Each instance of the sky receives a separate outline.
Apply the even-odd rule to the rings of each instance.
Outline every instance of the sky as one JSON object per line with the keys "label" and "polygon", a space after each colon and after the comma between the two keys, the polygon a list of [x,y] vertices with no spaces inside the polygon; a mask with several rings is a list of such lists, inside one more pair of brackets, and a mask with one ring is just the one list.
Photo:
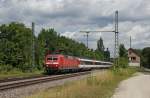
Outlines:
{"label": "sky", "polygon": [[[68,37],[75,40],[86,44],[86,38],[85,34],[80,32],[82,30],[106,30],[110,31],[114,30],[114,21],[115,11],[118,10],[119,14],[119,44],[123,43],[128,50],[130,41],[129,43],[130,35],[132,39],[132,48],[139,48],[141,49],[145,47],[150,47],[150,0],[0,0],[0,24],[6,24],[12,22],[20,22],[25,24],[26,26],[31,27],[31,22],[35,23],[36,31],[35,33],[38,37],[39,31],[40,33],[41,28],[54,28],[60,35]],[[97,33],[90,33],[89,36],[89,48],[96,49],[97,47],[97,40],[101,37],[103,38],[104,42],[105,48],[110,48],[108,49],[112,52],[110,53],[113,54],[114,46],[114,33],[110,32],[101,32]]]}

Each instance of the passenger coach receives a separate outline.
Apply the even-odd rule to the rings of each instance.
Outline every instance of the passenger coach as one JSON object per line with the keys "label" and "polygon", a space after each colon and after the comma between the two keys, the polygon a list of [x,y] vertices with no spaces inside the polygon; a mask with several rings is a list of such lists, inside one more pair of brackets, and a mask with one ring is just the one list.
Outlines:
{"label": "passenger coach", "polygon": [[112,63],[111,62],[107,62],[95,60],[85,59],[80,59],[79,58],[80,62],[79,68],[108,68],[112,66]]}

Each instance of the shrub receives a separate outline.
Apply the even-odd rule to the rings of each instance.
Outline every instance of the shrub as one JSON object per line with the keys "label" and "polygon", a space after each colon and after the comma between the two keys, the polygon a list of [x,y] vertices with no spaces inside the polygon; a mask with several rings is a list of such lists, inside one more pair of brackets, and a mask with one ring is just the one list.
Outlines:
{"label": "shrub", "polygon": [[7,72],[12,70],[14,68],[10,65],[0,65],[0,72]]}
{"label": "shrub", "polygon": [[128,66],[128,59],[124,57],[120,57],[119,60],[119,67],[123,68],[127,68]]}

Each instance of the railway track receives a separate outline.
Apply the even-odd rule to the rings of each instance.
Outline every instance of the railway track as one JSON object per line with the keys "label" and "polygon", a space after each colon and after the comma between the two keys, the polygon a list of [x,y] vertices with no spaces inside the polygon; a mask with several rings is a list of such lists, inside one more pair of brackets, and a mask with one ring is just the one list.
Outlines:
{"label": "railway track", "polygon": [[11,89],[17,88],[20,87],[29,86],[29,85],[41,83],[53,81],[62,79],[66,79],[67,78],[79,76],[89,74],[92,72],[90,71],[86,71],[84,72],[75,73],[67,74],[59,75],[51,76],[35,77],[37,78],[33,77],[35,78],[22,79],[18,80],[20,79],[16,80],[14,80],[13,82],[13,80],[1,82],[0,85],[0,91]]}
{"label": "railway track", "polygon": [[20,77],[14,77],[4,78],[0,79],[0,83],[8,82],[15,81],[23,80],[27,79],[38,78],[46,76],[45,77],[47,76],[45,75],[35,75],[33,76]]}

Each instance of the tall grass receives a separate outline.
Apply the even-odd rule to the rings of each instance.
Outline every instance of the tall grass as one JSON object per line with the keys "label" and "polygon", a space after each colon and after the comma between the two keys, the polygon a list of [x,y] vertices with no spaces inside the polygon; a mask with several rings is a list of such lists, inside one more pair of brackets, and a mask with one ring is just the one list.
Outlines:
{"label": "tall grass", "polygon": [[64,85],[56,87],[43,91],[36,93],[33,95],[25,98],[110,98],[112,95],[114,91],[114,90],[117,86],[120,81],[129,77],[134,73],[136,72],[136,70],[132,68],[127,68],[125,69],[118,69],[118,71],[110,70],[98,72],[93,73],[88,77],[85,79],[69,83],[65,83]]}
{"label": "tall grass", "polygon": [[5,71],[0,71],[0,79],[4,78],[17,77],[21,77],[32,76],[40,74],[44,73],[43,72],[43,70],[35,70],[31,72],[24,72],[19,69],[15,68],[13,68],[9,71],[7,71],[3,70]]}

